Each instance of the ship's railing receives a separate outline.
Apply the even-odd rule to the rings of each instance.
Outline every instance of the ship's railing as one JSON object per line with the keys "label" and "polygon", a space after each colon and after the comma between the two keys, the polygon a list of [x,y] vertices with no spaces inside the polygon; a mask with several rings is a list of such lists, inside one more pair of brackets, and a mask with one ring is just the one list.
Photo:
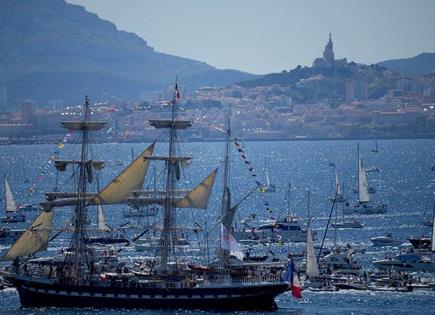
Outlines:
{"label": "ship's railing", "polygon": [[204,284],[211,285],[215,284],[216,285],[220,285],[224,284],[229,285],[233,285],[237,284],[244,285],[250,285],[267,284],[282,283],[282,279],[281,275],[268,274],[270,275],[243,277],[236,278],[232,277],[225,277],[205,278],[202,283]]}

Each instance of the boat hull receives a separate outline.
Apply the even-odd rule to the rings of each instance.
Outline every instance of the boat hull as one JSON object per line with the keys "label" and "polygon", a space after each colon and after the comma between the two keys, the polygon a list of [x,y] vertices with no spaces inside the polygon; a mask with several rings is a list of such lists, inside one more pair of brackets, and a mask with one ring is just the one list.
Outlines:
{"label": "boat hull", "polygon": [[183,288],[170,289],[156,288],[131,288],[119,286],[115,287],[83,286],[61,285],[29,282],[29,281],[13,279],[12,281],[19,294],[22,307],[52,307],[119,308],[170,309],[247,310],[272,310],[276,308],[274,297],[288,290],[288,286],[284,283],[264,285],[252,285],[240,287],[223,286],[219,287]]}

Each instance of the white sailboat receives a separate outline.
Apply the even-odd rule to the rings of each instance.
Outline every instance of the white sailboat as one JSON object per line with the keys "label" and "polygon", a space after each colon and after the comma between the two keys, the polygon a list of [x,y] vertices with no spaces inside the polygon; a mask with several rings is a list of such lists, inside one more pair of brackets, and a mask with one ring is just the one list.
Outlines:
{"label": "white sailboat", "polygon": [[320,275],[316,257],[315,254],[314,247],[314,243],[311,231],[311,228],[308,228],[307,233],[307,245],[306,270],[306,274],[307,278],[312,279],[314,279]]}
{"label": "white sailboat", "polygon": [[335,178],[334,195],[331,197],[330,198],[331,201],[340,202],[346,202],[347,199],[346,198],[343,192],[343,188],[341,182],[340,182],[337,170],[335,168]]}
{"label": "white sailboat", "polygon": [[265,160],[265,184],[264,191],[267,192],[276,192],[276,188],[275,185],[271,184],[270,178],[268,173],[266,159]]}
{"label": "white sailboat", "polygon": [[379,153],[378,142],[376,138],[375,140],[375,147],[371,149],[371,152],[375,153]]}
{"label": "white sailboat", "polygon": [[26,218],[25,215],[18,211],[18,207],[17,206],[12,192],[6,177],[4,177],[4,181],[5,201],[5,206],[6,216],[1,218],[0,221],[3,223],[8,223],[25,222]]}
{"label": "white sailboat", "polygon": [[356,203],[352,206],[348,204],[346,208],[342,210],[346,214],[350,214],[354,213],[359,214],[379,214],[387,212],[387,206],[381,202],[373,202],[370,197],[367,176],[363,161],[361,158],[359,148],[359,142],[357,151],[358,151],[357,157],[358,161],[358,199]]}

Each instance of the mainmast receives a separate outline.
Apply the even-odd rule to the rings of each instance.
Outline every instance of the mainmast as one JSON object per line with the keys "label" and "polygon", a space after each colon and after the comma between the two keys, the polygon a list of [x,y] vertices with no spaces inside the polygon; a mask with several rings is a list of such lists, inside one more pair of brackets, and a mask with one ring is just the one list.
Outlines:
{"label": "mainmast", "polygon": [[175,217],[174,194],[176,183],[177,167],[179,172],[179,167],[178,160],[174,159],[176,135],[175,120],[176,114],[177,92],[177,83],[173,100],[171,103],[172,107],[171,114],[171,119],[169,127],[169,149],[167,165],[166,194],[164,209],[163,220],[162,242],[161,261],[161,269],[163,273],[167,273],[167,265],[169,253],[171,249],[175,251],[174,246],[174,239],[175,233],[174,229],[175,223]]}
{"label": "mainmast", "polygon": [[[168,155],[163,157],[153,157],[149,159],[165,161],[167,168],[165,192],[165,196],[161,203],[158,197],[150,202],[163,205],[163,227],[160,245],[160,258],[161,270],[163,274],[168,273],[168,262],[171,252],[175,258],[176,221],[176,213],[175,211],[177,207],[186,207],[195,208],[195,205],[191,205],[183,199],[179,199],[179,192],[176,191],[176,185],[180,178],[180,164],[191,159],[190,157],[186,157],[176,156],[177,129],[183,130],[188,128],[192,125],[191,121],[176,119],[177,107],[177,102],[180,97],[178,90],[177,82],[176,81],[173,100],[171,102],[171,116],[169,120],[150,120],[150,125],[158,129],[169,129],[169,142]],[[183,201],[183,205],[179,204]],[[144,201],[147,202],[146,197]]]}

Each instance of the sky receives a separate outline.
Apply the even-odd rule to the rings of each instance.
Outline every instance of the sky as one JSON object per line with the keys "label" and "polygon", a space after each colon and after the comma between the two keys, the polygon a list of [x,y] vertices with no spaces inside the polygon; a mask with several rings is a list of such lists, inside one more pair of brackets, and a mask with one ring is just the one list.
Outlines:
{"label": "sky", "polygon": [[157,51],[202,61],[221,69],[235,69],[258,74],[263,74],[291,69],[298,65],[311,66],[313,59],[321,55],[331,31],[336,59],[347,57],[351,61],[369,64],[391,59],[411,57],[423,52],[435,52],[435,0],[180,0],[67,0],[67,2],[85,6],[88,11],[95,13],[101,18],[111,21],[121,30],[135,33],[144,39]]}

